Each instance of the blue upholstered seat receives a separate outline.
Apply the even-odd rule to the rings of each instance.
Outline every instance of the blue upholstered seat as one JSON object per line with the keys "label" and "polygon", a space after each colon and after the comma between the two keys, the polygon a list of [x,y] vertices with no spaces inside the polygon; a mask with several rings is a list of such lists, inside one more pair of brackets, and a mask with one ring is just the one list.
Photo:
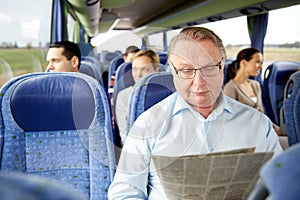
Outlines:
{"label": "blue upholstered seat", "polygon": [[161,72],[157,73],[153,73],[146,76],[141,79],[135,84],[133,92],[131,96],[130,102],[128,124],[128,129],[130,128],[139,115],[152,106],[157,103],[171,94],[175,91],[175,87],[173,83],[173,77],[171,72]]}
{"label": "blue upholstered seat", "polygon": [[163,65],[167,65],[168,56],[168,52],[164,51],[160,52],[157,53],[160,59],[160,63]]}
{"label": "blue upholstered seat", "polygon": [[58,180],[71,186],[84,194],[91,199],[106,199],[108,188],[113,178],[115,166],[115,159],[113,143],[112,127],[110,110],[107,95],[100,83],[89,76],[79,73],[53,73],[36,73],[24,75],[16,78],[12,80],[3,86],[0,93],[1,113],[0,129],[3,140],[1,144],[2,154],[0,165],[1,171],[20,171],[30,174],[40,175]]}
{"label": "blue upholstered seat", "polygon": [[299,62],[289,61],[276,61],[269,65],[266,70],[264,76],[264,78],[262,90],[262,97],[263,103],[265,110],[266,115],[276,124],[279,125],[279,115],[283,100],[284,94],[284,88],[291,74],[295,72],[300,69],[300,64]]}
{"label": "blue upholstered seat", "polygon": [[114,76],[117,69],[122,63],[124,63],[123,55],[119,55],[110,62],[108,72],[108,87],[113,87],[113,85],[111,85],[112,77],[113,76]]}
{"label": "blue upholstered seat", "polygon": [[132,76],[132,67],[131,62],[124,62],[126,63],[122,63],[118,68],[115,73],[114,88],[113,97],[114,105],[116,105],[116,101],[117,99],[118,93],[124,89],[135,84],[134,80]]}
{"label": "blue upholstered seat", "polygon": [[86,200],[83,194],[69,187],[62,183],[48,178],[21,173],[9,172],[2,172],[0,175],[0,194],[1,200]]}
{"label": "blue upholstered seat", "polygon": [[289,146],[299,143],[300,139],[300,71],[291,75],[291,76],[286,85],[285,90],[285,98],[283,106],[284,114],[285,127],[286,127]]}
{"label": "blue upholstered seat", "polygon": [[92,43],[87,43],[79,42],[81,43],[77,43],[78,48],[79,47],[81,54],[81,56],[94,56],[98,53],[96,53],[96,49],[90,44]]}
{"label": "blue upholstered seat", "polygon": [[81,61],[81,66],[80,64],[79,72],[90,76],[94,78],[98,81],[103,85],[104,83],[103,84],[102,76],[100,72],[100,64],[96,65],[95,62],[94,62],[90,60],[86,58],[86,59]]}
{"label": "blue upholstered seat", "polygon": [[276,200],[283,200],[281,199],[290,200],[299,199],[300,193],[300,170],[299,166],[300,160],[300,143],[288,148],[286,151],[269,161],[263,165],[260,171],[260,176],[263,182],[269,193],[269,199]]}

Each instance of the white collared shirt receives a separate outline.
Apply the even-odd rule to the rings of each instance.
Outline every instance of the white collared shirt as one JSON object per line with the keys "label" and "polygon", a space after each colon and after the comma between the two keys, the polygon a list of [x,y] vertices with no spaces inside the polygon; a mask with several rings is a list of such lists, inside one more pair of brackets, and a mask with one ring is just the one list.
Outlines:
{"label": "white collared shirt", "polygon": [[158,199],[163,199],[164,194],[151,160],[151,155],[180,156],[187,155],[202,154],[237,149],[241,148],[256,147],[255,151],[259,152],[274,151],[276,155],[282,151],[278,138],[272,127],[272,123],[263,113],[242,104],[226,96],[222,93],[219,98],[218,105],[212,113],[206,119],[197,112],[176,92],[141,114],[134,124],[129,132],[123,148],[117,171],[108,193],[110,199]]}

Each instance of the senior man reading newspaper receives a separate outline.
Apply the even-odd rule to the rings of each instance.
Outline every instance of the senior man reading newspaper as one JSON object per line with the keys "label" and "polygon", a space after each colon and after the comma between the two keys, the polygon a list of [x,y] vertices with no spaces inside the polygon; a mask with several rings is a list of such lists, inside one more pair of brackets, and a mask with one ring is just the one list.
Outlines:
{"label": "senior man reading newspaper", "polygon": [[[272,127],[272,123],[265,115],[226,96],[222,93],[223,73],[223,65],[226,58],[225,49],[220,38],[210,30],[202,27],[189,27],[183,29],[178,35],[173,38],[169,47],[168,63],[172,69],[174,84],[177,91],[143,113],[136,121],[129,132],[123,148],[116,173],[108,192],[109,199],[168,199],[158,175],[157,170],[153,162],[152,156],[182,157],[201,154],[203,158],[205,154],[255,147],[254,153],[265,152],[273,152],[278,155],[282,150],[278,138]],[[190,167],[191,173],[196,174],[203,173],[201,166]],[[203,199],[209,199],[204,193]]]}

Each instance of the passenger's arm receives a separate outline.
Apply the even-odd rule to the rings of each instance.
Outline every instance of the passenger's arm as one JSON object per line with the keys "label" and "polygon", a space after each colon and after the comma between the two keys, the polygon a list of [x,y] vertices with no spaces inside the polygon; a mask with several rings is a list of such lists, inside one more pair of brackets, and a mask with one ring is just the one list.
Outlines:
{"label": "passenger's arm", "polygon": [[129,100],[128,99],[128,95],[125,90],[120,92],[117,97],[116,102],[115,109],[116,107],[116,122],[119,129],[120,136],[123,144],[125,140],[127,132],[127,122],[128,108],[128,104]]}
{"label": "passenger's arm", "polygon": [[282,153],[283,151],[282,147],[280,143],[279,138],[274,129],[273,128],[273,124],[269,118],[268,120],[268,130],[266,134],[266,137],[268,141],[267,150],[270,151],[274,151],[274,156],[278,156],[277,155]]}
{"label": "passenger's arm", "polygon": [[[123,199],[148,199],[147,189],[148,181],[148,177],[150,158],[150,154],[145,140],[141,137],[132,137],[128,136],[122,150],[122,152],[114,179],[110,187],[108,192],[108,196],[110,200]],[[139,130],[132,128],[129,134],[133,131],[139,131]]]}
{"label": "passenger's arm", "polygon": [[237,93],[235,88],[233,84],[230,83],[232,82],[228,82],[224,87],[224,91],[225,95],[231,97],[233,99],[237,100]]}

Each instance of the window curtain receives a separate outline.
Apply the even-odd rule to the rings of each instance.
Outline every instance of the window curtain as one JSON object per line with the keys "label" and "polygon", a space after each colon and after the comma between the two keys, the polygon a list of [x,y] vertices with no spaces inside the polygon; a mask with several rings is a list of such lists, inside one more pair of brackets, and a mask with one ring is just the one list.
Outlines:
{"label": "window curtain", "polygon": [[[263,55],[264,41],[264,39],[267,31],[268,19],[268,12],[265,13],[261,14],[247,17],[248,29],[249,34],[251,42],[251,47],[258,49]],[[263,83],[263,80],[261,74],[258,76],[252,78],[260,82],[261,87]]]}
{"label": "window curtain", "polygon": [[268,12],[258,15],[250,16],[247,17],[248,29],[249,34],[251,42],[251,47],[252,47],[256,48],[262,52],[263,52],[264,43],[264,39],[267,31],[268,19]]}
{"label": "window curtain", "polygon": [[66,40],[68,39],[67,34],[67,25],[66,27],[67,21],[66,23],[67,17],[67,9],[62,0],[54,0],[53,2],[52,9],[52,13],[51,32],[51,37],[50,41],[53,42],[59,41]]}

